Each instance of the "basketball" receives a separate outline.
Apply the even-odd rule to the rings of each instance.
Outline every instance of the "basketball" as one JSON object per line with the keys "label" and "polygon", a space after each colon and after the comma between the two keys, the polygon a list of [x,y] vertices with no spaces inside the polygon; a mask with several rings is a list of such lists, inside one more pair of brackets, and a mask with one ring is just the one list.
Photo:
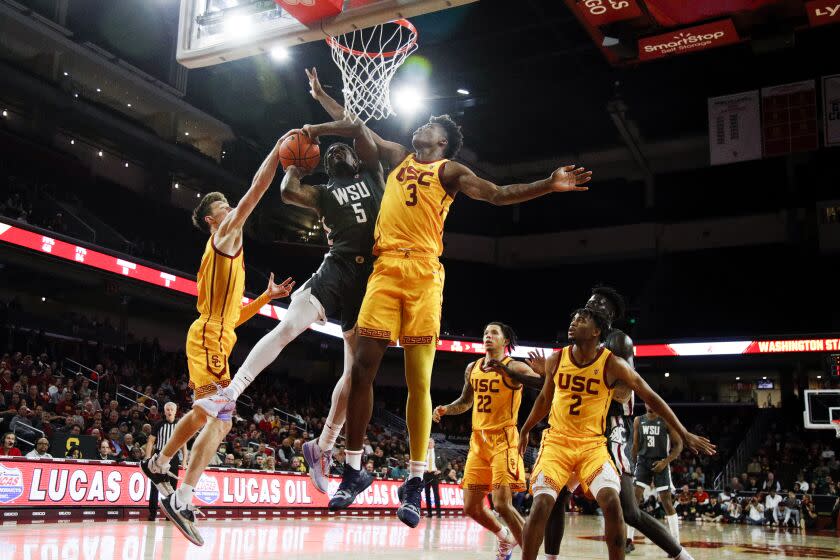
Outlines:
{"label": "basketball", "polygon": [[293,134],[284,140],[280,146],[279,157],[282,165],[284,169],[291,165],[298,167],[307,172],[312,171],[318,164],[320,160],[320,150],[319,145],[313,142],[304,134]]}

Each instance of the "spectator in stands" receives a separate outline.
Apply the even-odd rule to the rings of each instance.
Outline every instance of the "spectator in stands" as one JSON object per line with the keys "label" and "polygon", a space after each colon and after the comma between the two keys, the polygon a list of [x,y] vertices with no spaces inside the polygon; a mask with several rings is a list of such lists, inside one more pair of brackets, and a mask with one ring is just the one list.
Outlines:
{"label": "spectator in stands", "polygon": [[12,418],[8,429],[16,433],[20,433],[22,438],[31,441],[37,437],[38,432],[36,431],[37,427],[34,426],[33,417],[33,412],[26,405],[22,405],[18,410],[16,415]]}
{"label": "spectator in stands", "polygon": [[779,520],[779,506],[783,499],[781,495],[777,494],[775,487],[771,485],[769,492],[766,496],[764,505],[765,515],[769,524],[774,525],[778,524]]}
{"label": "spectator in stands", "polygon": [[110,445],[111,449],[114,450],[114,454],[118,455],[122,455],[122,443],[119,428],[115,427],[110,427],[108,434],[108,438]]}
{"label": "spectator in stands", "polygon": [[765,521],[765,511],[764,507],[760,502],[757,496],[753,496],[748,503],[746,510],[747,515],[746,520],[749,525],[763,525]]}
{"label": "spectator in stands", "polygon": [[762,470],[761,464],[758,458],[754,456],[751,460],[746,469],[748,474],[757,476],[761,474]]}
{"label": "spectator in stands", "polygon": [[292,472],[299,472],[304,473],[308,472],[307,468],[304,462],[301,457],[296,456],[291,459],[289,469]]}
{"label": "spectator in stands", "polygon": [[785,509],[784,521],[781,523],[785,526],[792,526],[799,529],[801,522],[801,501],[798,499],[793,491],[789,491],[786,499],[782,503]]}
{"label": "spectator in stands", "polygon": [[761,490],[767,492],[773,489],[776,493],[781,491],[781,487],[780,483],[776,480],[773,472],[769,471],[764,481],[761,486]]}
{"label": "spectator in stands", "polygon": [[127,459],[131,457],[133,450],[137,446],[134,442],[134,438],[132,433],[126,433],[123,437],[122,445],[122,449],[120,453],[122,458]]}
{"label": "spectator in stands", "polygon": [[744,514],[743,509],[741,503],[737,498],[733,498],[729,503],[727,509],[726,517],[725,519],[727,523],[741,523]]}
{"label": "spectator in stands", "polygon": [[745,488],[738,477],[733,477],[730,482],[730,490],[734,493],[742,492]]}
{"label": "spectator in stands", "polygon": [[760,486],[756,477],[757,476],[749,476],[747,483],[744,488],[745,491],[750,492],[757,492],[760,488]]}
{"label": "spectator in stands", "polygon": [[344,468],[345,460],[345,453],[343,448],[338,448],[334,454],[333,459],[332,465],[330,467],[330,474],[334,476],[342,476]]}
{"label": "spectator in stands", "polygon": [[693,496],[697,501],[698,508],[701,514],[705,511],[710,502],[710,498],[709,494],[705,491],[702,485],[699,485]]}
{"label": "spectator in stands", "polygon": [[235,457],[232,453],[227,453],[229,454],[226,454],[224,459],[223,466],[227,468],[231,468],[235,467],[236,458]]}
{"label": "spectator in stands", "polygon": [[50,459],[54,457],[48,452],[49,446],[49,441],[46,437],[41,437],[36,441],[36,445],[34,449],[27,453],[25,457],[28,459]]}
{"label": "spectator in stands", "polygon": [[724,511],[717,497],[713,496],[709,498],[709,503],[702,513],[702,519],[705,521],[718,523],[722,521],[724,517]]}
{"label": "spectator in stands", "polygon": [[805,494],[801,502],[801,509],[804,525],[806,529],[812,529],[816,527],[818,515],[811,497],[809,494]]}
{"label": "spectator in stands", "polygon": [[12,457],[17,456],[22,456],[21,452],[16,446],[16,438],[15,434],[11,432],[4,433],[3,442],[3,446],[0,452],[0,456],[8,456]]}
{"label": "spectator in stands", "polygon": [[99,453],[96,459],[101,460],[110,460],[114,461],[119,458],[114,454],[110,444],[107,439],[103,439],[99,445]]}
{"label": "spectator in stands", "polygon": [[266,456],[263,465],[263,470],[271,473],[275,472],[276,463],[273,456]]}
{"label": "spectator in stands", "polygon": [[684,485],[681,490],[677,497],[677,504],[675,508],[677,513],[681,517],[679,518],[684,518],[687,513],[689,507],[691,503],[692,495],[689,489],[689,485]]}
{"label": "spectator in stands", "polygon": [[145,457],[145,452],[143,447],[139,445],[134,445],[131,450],[131,454],[129,460],[133,462],[138,462],[142,461]]}
{"label": "spectator in stands", "polygon": [[390,478],[401,480],[405,479],[408,476],[409,472],[403,459],[401,459],[397,462],[396,466],[392,467],[389,474]]}
{"label": "spectator in stands", "polygon": [[292,445],[292,439],[287,437],[283,439],[281,445],[278,449],[277,454],[279,462],[281,468],[287,468],[295,454]]}

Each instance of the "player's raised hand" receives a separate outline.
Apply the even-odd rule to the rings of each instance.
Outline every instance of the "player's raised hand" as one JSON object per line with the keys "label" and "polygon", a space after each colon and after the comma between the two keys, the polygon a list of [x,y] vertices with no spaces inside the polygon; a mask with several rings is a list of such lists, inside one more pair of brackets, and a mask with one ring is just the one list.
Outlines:
{"label": "player's raised hand", "polygon": [[291,277],[287,278],[283,283],[279,284],[274,283],[274,274],[271,272],[268,284],[267,292],[271,300],[287,297],[292,291],[295,285],[295,283]]}
{"label": "player's raised hand", "polygon": [[586,191],[589,187],[581,186],[590,181],[593,173],[584,168],[573,165],[568,165],[559,168],[553,172],[549,180],[551,189],[556,192],[579,191]]}
{"label": "player's raised hand", "polygon": [[436,406],[433,411],[433,415],[432,418],[435,423],[439,423],[442,417],[446,415],[447,407],[443,405]]}
{"label": "player's raised hand", "polygon": [[320,83],[317,72],[317,70],[314,66],[312,69],[305,69],[306,74],[309,81],[310,91],[310,95],[316,100],[325,93]]}
{"label": "player's raised hand", "polygon": [[492,359],[485,362],[482,366],[483,371],[487,372],[494,371],[501,375],[506,375],[507,371],[504,365],[499,360]]}
{"label": "player's raised hand", "polygon": [[686,447],[699,454],[714,455],[716,454],[716,446],[710,442],[707,438],[688,432],[687,432],[684,438],[684,443]]}
{"label": "player's raised hand", "polygon": [[321,143],[319,141],[320,130],[318,125],[312,125],[306,124],[301,129],[302,133],[309,137],[309,138],[313,143],[317,144]]}
{"label": "player's raised hand", "polygon": [[545,371],[546,357],[544,351],[541,349],[536,349],[528,352],[528,357],[525,361],[534,372],[540,375],[545,375]]}
{"label": "player's raised hand", "polygon": [[291,129],[278,139],[277,144],[279,146],[285,140],[290,136],[294,134],[298,134],[302,132],[302,130],[300,129]]}

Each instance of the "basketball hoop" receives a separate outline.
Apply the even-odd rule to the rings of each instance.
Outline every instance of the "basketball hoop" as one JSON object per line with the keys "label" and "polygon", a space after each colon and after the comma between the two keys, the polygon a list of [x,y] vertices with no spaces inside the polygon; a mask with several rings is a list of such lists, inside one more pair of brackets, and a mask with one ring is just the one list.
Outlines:
{"label": "basketball hoop", "polygon": [[342,35],[328,37],[326,41],[331,49],[333,60],[341,71],[342,75],[345,111],[345,116],[352,119],[361,119],[364,123],[371,119],[381,120],[395,114],[390,102],[390,83],[395,73],[409,55],[417,49],[417,30],[408,20],[401,19],[364,29],[357,29]]}

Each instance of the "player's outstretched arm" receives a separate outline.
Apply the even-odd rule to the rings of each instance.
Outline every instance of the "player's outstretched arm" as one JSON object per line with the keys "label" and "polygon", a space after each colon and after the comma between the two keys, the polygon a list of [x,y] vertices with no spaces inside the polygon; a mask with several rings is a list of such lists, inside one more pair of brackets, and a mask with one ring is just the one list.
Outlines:
{"label": "player's outstretched arm", "polygon": [[266,157],[257,171],[248,190],[236,206],[225,218],[220,225],[216,234],[218,238],[224,238],[242,229],[247,219],[270,186],[274,178],[279,162],[279,149],[283,140],[295,131],[290,131],[277,141],[273,148]]}
{"label": "player's outstretched arm", "polygon": [[509,205],[524,202],[553,192],[586,191],[589,187],[581,186],[591,180],[592,172],[572,165],[559,168],[553,172],[551,176],[545,179],[531,183],[513,184],[500,186],[479,177],[467,167],[457,162],[448,162],[443,169],[442,180],[445,187],[451,192],[460,191],[471,198],[488,202],[495,205]]}
{"label": "player's outstretched arm", "polygon": [[281,199],[284,203],[301,207],[313,210],[320,214],[319,195],[317,189],[310,185],[302,183],[301,179],[303,172],[300,168],[291,165],[286,168],[286,172],[281,183]]}
{"label": "player's outstretched arm", "polygon": [[554,395],[555,387],[553,375],[550,372],[556,371],[560,358],[560,353],[555,351],[546,361],[546,368],[544,378],[543,386],[533,405],[529,415],[522,427],[520,431],[520,439],[519,452],[523,456],[528,444],[529,434],[535,425],[548,415]]}
{"label": "player's outstretched arm", "polygon": [[340,120],[316,125],[306,125],[302,128],[313,140],[322,135],[332,135],[353,138],[359,155],[369,168],[376,169],[379,161],[386,161],[390,168],[402,162],[409,153],[407,149],[398,143],[387,141],[378,136],[359,119],[351,119],[346,117]]}
{"label": "player's outstretched arm", "polygon": [[257,298],[241,307],[240,315],[235,327],[238,327],[257,314],[262,307],[274,299],[279,299],[287,297],[294,289],[295,283],[291,277],[288,278],[280,284],[274,283],[274,274],[270,273],[267,289]]}
{"label": "player's outstretched arm", "polygon": [[309,81],[310,90],[310,94],[327,112],[333,120],[340,120],[345,117],[344,107],[329,95],[325,91],[321,85],[317,73],[317,69],[314,67],[310,69],[305,69],[306,74]]}
{"label": "player's outstretched arm", "polygon": [[433,413],[433,422],[439,422],[441,418],[446,415],[456,415],[461,414],[472,408],[474,398],[474,394],[472,386],[470,382],[470,377],[471,371],[474,366],[475,362],[471,362],[467,367],[465,373],[465,382],[460,397],[447,405],[441,405],[434,408]]}
{"label": "player's outstretched arm", "polygon": [[532,368],[527,364],[513,359],[509,364],[505,365],[496,360],[491,360],[486,363],[486,368],[494,370],[501,375],[505,375],[517,383],[532,388],[541,389],[544,384],[542,376],[534,372]]}
{"label": "player's outstretched arm", "polygon": [[670,442],[670,451],[667,457],[652,464],[652,469],[657,473],[662,472],[672,462],[678,458],[683,449],[683,441],[675,429],[669,425],[667,426]]}
{"label": "player's outstretched arm", "polygon": [[689,448],[696,452],[711,455],[715,454],[715,446],[707,438],[688,432],[665,401],[655,392],[651,388],[625,360],[614,355],[606,362],[605,375],[608,383],[612,385],[619,381],[624,382],[629,388],[637,393],[652,410],[661,416],[669,426],[673,428]]}

